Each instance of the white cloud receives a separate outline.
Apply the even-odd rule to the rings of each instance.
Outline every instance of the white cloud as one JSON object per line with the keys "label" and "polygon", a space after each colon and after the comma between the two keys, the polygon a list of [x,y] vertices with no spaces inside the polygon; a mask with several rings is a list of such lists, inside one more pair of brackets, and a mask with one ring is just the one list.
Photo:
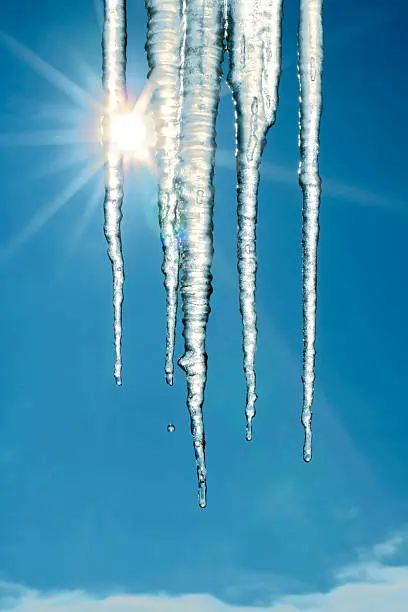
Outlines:
{"label": "white cloud", "polygon": [[368,559],[368,554],[360,554],[360,560],[354,564],[344,568],[336,574],[337,586],[328,592],[282,597],[272,605],[264,607],[242,607],[225,603],[207,594],[189,595],[174,597],[166,595],[115,595],[99,598],[81,591],[76,591],[46,594],[20,586],[6,583],[0,583],[0,611],[5,612],[191,612],[343,612],[382,612],[390,608],[394,612],[406,612],[408,599],[408,566],[396,566],[386,565],[380,560],[384,557],[390,558],[407,539],[405,534],[399,534],[374,547]]}
{"label": "white cloud", "polygon": [[373,550],[374,556],[378,559],[382,559],[385,557],[391,557],[395,555],[400,547],[407,541],[407,535],[405,532],[397,534],[388,540],[375,546]]}

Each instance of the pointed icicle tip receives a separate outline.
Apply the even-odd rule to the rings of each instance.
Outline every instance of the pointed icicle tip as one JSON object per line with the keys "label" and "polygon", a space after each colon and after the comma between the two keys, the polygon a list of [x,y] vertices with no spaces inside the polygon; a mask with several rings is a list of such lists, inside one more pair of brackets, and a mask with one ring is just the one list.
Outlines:
{"label": "pointed icicle tip", "polygon": [[116,362],[114,369],[114,373],[113,373],[115,381],[117,386],[122,386],[122,370],[121,363]]}
{"label": "pointed icicle tip", "polygon": [[165,374],[165,378],[166,382],[169,386],[173,386],[174,382],[173,377],[173,373],[171,372],[166,372]]}
{"label": "pointed icicle tip", "polygon": [[312,455],[311,450],[305,450],[304,448],[303,453],[303,459],[305,463],[310,463],[312,458]]}
{"label": "pointed icicle tip", "polygon": [[311,406],[304,406],[301,419],[304,430],[303,460],[307,463],[311,462],[312,457],[312,415]]}
{"label": "pointed icicle tip", "polygon": [[246,439],[247,441],[251,441],[253,432],[252,431],[252,418],[250,418],[247,420],[246,427]]}
{"label": "pointed icicle tip", "polygon": [[251,442],[253,435],[253,419],[256,415],[255,403],[259,396],[255,393],[251,393],[247,399],[246,410],[246,440]]}
{"label": "pointed icicle tip", "polygon": [[198,493],[198,499],[200,508],[204,509],[207,505],[206,492],[206,483],[205,481],[203,482],[199,482]]}

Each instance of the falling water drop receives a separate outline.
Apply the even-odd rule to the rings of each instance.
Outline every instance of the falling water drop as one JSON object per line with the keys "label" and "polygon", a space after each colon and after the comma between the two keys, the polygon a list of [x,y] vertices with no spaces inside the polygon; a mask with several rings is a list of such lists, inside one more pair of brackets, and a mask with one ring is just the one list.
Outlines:
{"label": "falling water drop", "polygon": [[173,433],[175,431],[175,427],[174,424],[168,424],[167,429],[167,430],[169,433]]}

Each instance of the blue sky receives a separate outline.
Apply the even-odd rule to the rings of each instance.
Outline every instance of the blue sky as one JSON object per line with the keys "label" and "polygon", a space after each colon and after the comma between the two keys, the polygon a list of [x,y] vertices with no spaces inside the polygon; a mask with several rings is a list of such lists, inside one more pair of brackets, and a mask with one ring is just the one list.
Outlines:
{"label": "blue sky", "polygon": [[[183,373],[178,367],[173,389],[164,384],[164,293],[153,176],[137,167],[126,183],[123,229],[126,276],[124,312],[124,387],[117,389],[112,374],[111,274],[103,231],[103,176],[98,173],[37,231],[24,229],[37,214],[58,203],[98,154],[97,144],[76,142],[96,125],[97,116],[53,84],[9,48],[3,35],[0,41],[0,179],[2,202],[0,269],[3,292],[0,308],[2,346],[0,401],[0,609],[24,612],[67,610],[75,612],[156,611],[250,612],[257,606],[275,612],[358,610],[374,612],[389,607],[398,612],[408,598],[407,475],[406,347],[408,342],[406,274],[408,220],[406,190],[406,30],[407,7],[399,0],[389,10],[380,2],[325,1],[324,103],[321,139],[322,206],[321,215],[316,393],[314,411],[314,456],[310,466],[302,462],[301,392],[301,193],[297,183],[298,86],[296,72],[296,4],[287,3],[284,20],[283,67],[277,123],[267,137],[259,198],[258,285],[259,338],[257,360],[258,401],[253,443],[244,441],[245,397],[235,255],[236,223],[233,108],[229,95],[223,96],[218,123],[212,311],[208,328],[209,369],[205,405],[208,478],[208,509],[198,509],[196,479]],[[2,29],[93,96],[100,96],[101,49],[100,12],[94,1],[25,0],[8,4],[2,13]],[[146,83],[144,3],[129,0],[128,82],[130,95],[137,96]],[[176,355],[183,354],[180,327]],[[170,421],[177,427],[171,436],[165,428]]]}

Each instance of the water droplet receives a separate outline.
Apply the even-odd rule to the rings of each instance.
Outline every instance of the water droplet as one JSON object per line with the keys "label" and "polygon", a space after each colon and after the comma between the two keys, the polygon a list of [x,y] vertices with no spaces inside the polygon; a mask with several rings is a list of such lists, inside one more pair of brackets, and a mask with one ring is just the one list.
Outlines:
{"label": "water droplet", "polygon": [[175,426],[173,424],[169,424],[167,427],[167,430],[169,433],[173,433],[175,430]]}

